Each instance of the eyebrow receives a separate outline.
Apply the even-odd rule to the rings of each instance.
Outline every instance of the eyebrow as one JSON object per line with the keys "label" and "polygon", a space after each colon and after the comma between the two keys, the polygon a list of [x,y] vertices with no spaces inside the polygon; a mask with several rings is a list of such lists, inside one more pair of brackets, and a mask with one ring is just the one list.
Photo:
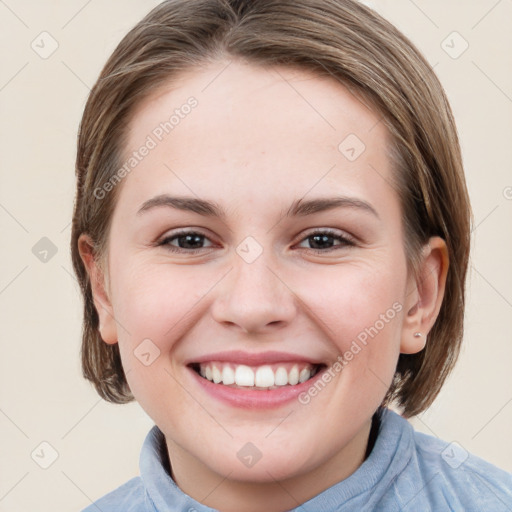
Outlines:
{"label": "eyebrow", "polygon": [[[305,200],[301,199],[294,201],[286,213],[285,217],[305,216],[337,208],[354,208],[371,214],[378,218],[380,218],[374,207],[366,201],[353,197],[339,196]],[[226,213],[221,206],[213,201],[191,197],[184,196],[180,197],[164,194],[145,201],[137,213],[138,215],[155,208],[164,206],[184,211],[190,211],[208,217],[217,217],[223,220],[226,220]]]}

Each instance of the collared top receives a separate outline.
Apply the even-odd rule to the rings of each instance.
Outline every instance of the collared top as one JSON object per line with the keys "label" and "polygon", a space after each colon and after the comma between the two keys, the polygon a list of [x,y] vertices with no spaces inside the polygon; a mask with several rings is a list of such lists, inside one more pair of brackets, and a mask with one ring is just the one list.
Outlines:
{"label": "collared top", "polygon": [[[346,512],[350,511],[421,512],[512,512],[512,475],[467,452],[458,443],[448,443],[431,436],[415,431],[409,422],[393,411],[385,409],[382,414],[380,428],[373,448],[369,456],[353,474],[317,495],[289,512]],[[176,484],[166,469],[164,456],[166,448],[164,435],[155,424],[148,434],[143,444],[140,457],[140,476],[135,477],[86,508],[82,512],[181,512],[219,512],[200,503],[182,491]]]}

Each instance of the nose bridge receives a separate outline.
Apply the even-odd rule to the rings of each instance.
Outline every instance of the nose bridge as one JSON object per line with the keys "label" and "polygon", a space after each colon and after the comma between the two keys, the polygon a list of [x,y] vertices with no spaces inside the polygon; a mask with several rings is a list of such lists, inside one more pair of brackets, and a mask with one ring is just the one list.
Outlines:
{"label": "nose bridge", "polygon": [[236,324],[245,331],[255,331],[268,329],[270,325],[284,325],[290,322],[295,312],[295,307],[292,292],[280,278],[277,260],[273,255],[270,248],[263,248],[253,237],[248,237],[235,248],[232,259],[233,268],[220,288],[214,304],[213,311],[215,320],[221,323]]}

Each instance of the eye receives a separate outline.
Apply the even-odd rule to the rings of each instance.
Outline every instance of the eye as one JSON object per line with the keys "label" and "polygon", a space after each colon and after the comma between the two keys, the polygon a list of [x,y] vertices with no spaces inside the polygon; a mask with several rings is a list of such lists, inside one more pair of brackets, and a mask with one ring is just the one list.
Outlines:
{"label": "eye", "polygon": [[[201,246],[204,240],[209,240],[204,234],[194,231],[183,231],[167,237],[157,244],[159,246],[164,246],[172,252],[195,252],[205,248]],[[175,241],[177,245],[173,243]]]}
{"label": "eye", "polygon": [[[355,242],[348,236],[329,229],[322,229],[309,233],[301,242],[309,241],[312,246],[308,250],[319,253],[323,253],[349,246],[354,246]],[[171,252],[194,253],[214,245],[203,247],[204,241],[210,241],[206,235],[197,231],[181,231],[165,238],[156,245],[163,246]],[[332,240],[337,240],[339,244],[334,244]]]}
{"label": "eye", "polygon": [[[313,247],[309,250],[319,253],[323,253],[350,246],[354,246],[355,242],[348,236],[329,229],[321,229],[323,230],[318,230],[311,233],[303,239],[301,243],[307,240]],[[341,243],[333,245],[333,240],[337,240]]]}

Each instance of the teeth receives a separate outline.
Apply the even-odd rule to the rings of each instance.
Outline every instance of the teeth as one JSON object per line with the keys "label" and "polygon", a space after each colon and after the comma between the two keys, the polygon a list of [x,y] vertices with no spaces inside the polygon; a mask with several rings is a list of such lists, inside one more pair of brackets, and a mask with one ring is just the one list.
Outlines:
{"label": "teeth", "polygon": [[296,385],[299,381],[299,374],[298,367],[296,366],[294,366],[290,372],[288,377],[288,381],[290,385]]}
{"label": "teeth", "polygon": [[222,381],[224,385],[228,385],[236,383],[235,382],[235,373],[233,369],[229,366],[225,366],[223,369],[222,376]]}
{"label": "teeth", "polygon": [[280,367],[276,370],[275,375],[274,382],[276,386],[280,386],[287,385],[288,383],[288,375],[285,368],[281,367]]}
{"label": "teeth", "polygon": [[275,382],[275,378],[274,373],[270,366],[262,366],[257,369],[255,377],[255,385],[258,387],[268,387],[273,386]]}
{"label": "teeth", "polygon": [[235,376],[235,381],[236,385],[241,386],[254,386],[254,379],[255,381],[254,371],[249,367],[244,365],[240,365],[236,367]]}
{"label": "teeth", "polygon": [[311,377],[311,373],[309,369],[302,369],[299,376],[299,382],[301,383],[307,380]]}
{"label": "teeth", "polygon": [[213,366],[212,369],[212,373],[213,381],[214,383],[218,383],[222,381],[222,375],[218,368],[215,366]]}
{"label": "teeth", "polygon": [[288,385],[295,385],[306,381],[317,373],[319,368],[308,363],[284,363],[273,365],[264,365],[257,367],[250,367],[246,365],[236,365],[218,362],[212,363],[201,363],[199,366],[199,372],[202,377],[217,384],[221,383],[228,386],[233,385],[245,387],[254,387],[260,389],[275,389],[276,387]]}

